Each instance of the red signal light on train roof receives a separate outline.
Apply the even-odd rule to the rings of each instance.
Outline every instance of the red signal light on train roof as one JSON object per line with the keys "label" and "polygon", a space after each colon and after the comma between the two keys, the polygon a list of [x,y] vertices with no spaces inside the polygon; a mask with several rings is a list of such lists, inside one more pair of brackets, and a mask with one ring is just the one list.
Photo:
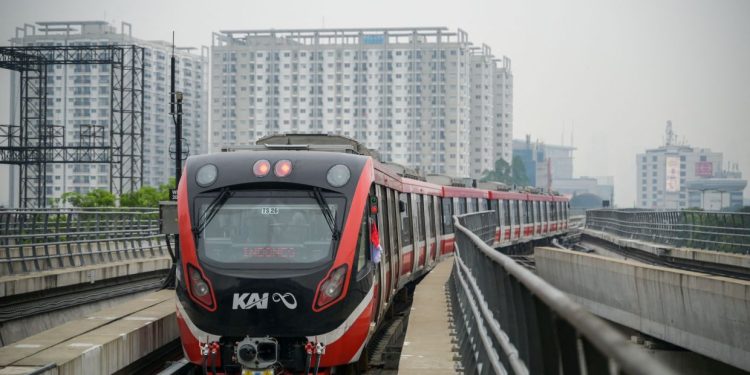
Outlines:
{"label": "red signal light on train roof", "polygon": [[267,175],[270,171],[270,162],[267,160],[260,160],[256,161],[253,167],[253,171],[256,177],[263,177]]}
{"label": "red signal light on train roof", "polygon": [[287,160],[279,160],[275,165],[274,171],[276,176],[279,177],[285,177],[289,175],[291,173],[292,169],[292,165],[291,161]]}

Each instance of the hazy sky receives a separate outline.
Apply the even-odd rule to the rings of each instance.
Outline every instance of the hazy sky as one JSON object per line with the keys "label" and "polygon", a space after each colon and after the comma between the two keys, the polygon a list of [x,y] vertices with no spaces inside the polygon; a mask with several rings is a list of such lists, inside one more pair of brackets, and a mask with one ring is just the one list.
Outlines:
{"label": "hazy sky", "polygon": [[[548,143],[560,143],[564,127],[565,143],[569,145],[571,128],[574,132],[575,175],[614,175],[616,201],[621,207],[635,204],[635,153],[662,144],[665,122],[672,119],[675,131],[693,145],[724,152],[725,160],[738,162],[746,178],[750,175],[750,0],[538,1],[530,0],[508,1],[381,1],[280,1],[151,1],[144,0],[0,1],[0,40],[12,38],[15,27],[27,23],[56,20],[103,20],[132,23],[134,37],[168,40],[175,29],[178,45],[210,45],[212,31],[227,29],[415,26],[444,26],[466,30],[472,42],[488,44],[496,55],[510,56],[515,79],[514,139],[529,134]],[[0,122],[8,122],[8,74],[0,71]]]}

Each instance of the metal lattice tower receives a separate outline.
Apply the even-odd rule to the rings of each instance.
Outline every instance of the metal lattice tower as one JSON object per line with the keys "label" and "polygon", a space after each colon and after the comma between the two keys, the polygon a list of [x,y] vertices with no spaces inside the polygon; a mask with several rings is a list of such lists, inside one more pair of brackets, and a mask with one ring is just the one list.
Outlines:
{"label": "metal lattice tower", "polygon": [[[20,72],[20,125],[0,125],[0,164],[14,164],[20,166],[20,206],[26,208],[46,206],[46,172],[48,163],[108,163],[110,167],[110,190],[117,195],[140,188],[143,177],[144,48],[133,45],[104,45],[100,46],[52,46],[0,47],[0,68]],[[100,125],[80,125],[77,129],[77,139],[69,144],[65,142],[64,126],[48,124],[47,113],[48,87],[48,71],[57,64],[107,64],[111,66],[110,85],[110,129],[105,129]],[[104,137],[109,130],[109,138]]]}

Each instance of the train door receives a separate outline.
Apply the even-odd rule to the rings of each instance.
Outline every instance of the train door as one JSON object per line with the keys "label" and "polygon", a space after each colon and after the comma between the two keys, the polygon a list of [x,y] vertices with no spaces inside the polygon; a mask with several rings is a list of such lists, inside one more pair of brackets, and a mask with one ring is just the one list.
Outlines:
{"label": "train door", "polygon": [[422,195],[420,198],[422,202],[423,211],[423,215],[422,217],[424,221],[423,225],[425,229],[425,253],[424,268],[429,268],[430,262],[431,253],[433,241],[432,240],[433,232],[433,228],[431,222],[431,196],[427,195]]}
{"label": "train door", "polygon": [[390,227],[388,222],[389,212],[384,186],[376,185],[376,191],[377,205],[378,209],[377,222],[382,250],[380,266],[381,284],[381,299],[386,302],[382,304],[380,313],[381,315],[389,302],[392,288],[391,268],[391,245],[389,239],[391,235]]}
{"label": "train door", "polygon": [[525,217],[524,212],[525,206],[524,208],[525,203],[521,200],[517,200],[516,202],[515,200],[516,205],[516,209],[518,217],[517,218],[518,228],[516,229],[518,233],[518,238],[520,238],[523,233],[524,228],[525,224]]}
{"label": "train door", "polygon": [[412,211],[410,216],[412,217],[413,230],[414,238],[413,245],[415,261],[414,262],[413,272],[415,272],[423,266],[424,266],[426,255],[425,247],[424,208],[421,194],[410,194],[411,207]]}
{"label": "train door", "polygon": [[511,235],[509,239],[512,240],[515,236],[515,228],[517,221],[515,217],[515,211],[516,213],[515,205],[515,201],[513,200],[508,200],[507,202],[509,214],[510,215],[508,223],[509,227],[510,227]]}
{"label": "train door", "polygon": [[[380,231],[382,227],[380,220],[381,215],[377,203],[376,185],[372,184],[370,189],[370,193],[365,208],[366,219],[363,224],[367,227],[362,231],[365,237],[361,239],[365,247],[364,251],[367,258],[373,262],[373,289],[374,287],[373,302],[375,307],[372,314],[372,323],[376,323],[382,311],[381,307],[384,294],[384,266],[383,262],[384,258],[382,251],[380,262],[375,263],[372,237],[376,228],[372,228],[377,225],[378,239],[382,249],[384,241]],[[377,210],[372,210],[374,206]]]}
{"label": "train door", "polygon": [[510,200],[502,200],[503,212],[503,224],[505,228],[505,240],[511,240],[511,225],[510,204]]}
{"label": "train door", "polygon": [[453,247],[453,243],[448,239],[453,233],[453,216],[454,208],[453,199],[449,197],[443,197],[442,200],[442,232],[443,234],[441,244],[441,249],[440,254],[441,256],[450,252],[452,252]]}
{"label": "train door", "polygon": [[461,215],[468,213],[470,211],[467,211],[467,198],[463,197],[457,198],[458,200],[458,214]]}
{"label": "train door", "polygon": [[385,192],[388,210],[388,219],[390,234],[388,240],[391,246],[391,272],[392,278],[391,291],[391,295],[393,295],[397,289],[400,276],[401,253],[399,221],[399,206],[397,197],[395,191],[385,187]]}
{"label": "train door", "polygon": [[496,242],[500,242],[501,238],[501,228],[500,211],[498,205],[499,201],[495,200],[491,200],[489,203],[489,210],[492,211],[495,217],[496,224],[494,240]]}
{"label": "train door", "polygon": [[559,224],[559,220],[558,213],[559,202],[555,201],[554,200],[551,204],[552,210],[551,214],[553,222],[553,226],[552,230],[556,232],[558,228]]}
{"label": "train door", "polygon": [[[400,214],[401,251],[402,253],[401,261],[402,267],[400,272],[402,276],[410,275],[413,269],[415,262],[413,247],[413,241],[412,214],[412,210],[409,198],[410,194],[406,193],[400,193],[399,196],[400,205],[403,205],[404,209]],[[405,280],[400,280],[398,284],[403,284]],[[406,279],[401,277],[400,277],[400,279]]]}
{"label": "train door", "polygon": [[436,258],[438,243],[439,236],[438,227],[436,220],[437,216],[436,213],[438,209],[436,197],[430,195],[426,195],[426,205],[428,213],[428,219],[429,217],[428,225],[430,233],[430,243],[428,255],[428,264],[431,268],[434,265]]}

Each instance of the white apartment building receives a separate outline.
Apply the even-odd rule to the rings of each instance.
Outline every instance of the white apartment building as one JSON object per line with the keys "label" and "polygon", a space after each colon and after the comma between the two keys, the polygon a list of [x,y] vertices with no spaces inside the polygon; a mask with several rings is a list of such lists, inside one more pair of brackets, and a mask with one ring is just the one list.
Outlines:
{"label": "white apartment building", "polygon": [[[482,73],[476,75],[472,70],[475,54],[465,32],[432,27],[425,28],[325,29],[297,30],[229,30],[214,34],[211,50],[212,134],[212,149],[253,144],[261,136],[278,133],[320,133],[339,134],[354,138],[379,152],[383,160],[417,168],[421,172],[476,177],[483,167],[472,168],[473,160],[478,158],[481,164],[495,155],[511,156],[511,149],[497,150],[492,137],[481,145],[476,155],[472,151],[474,85],[481,87],[478,121],[483,122],[479,129],[501,137],[512,134],[512,115],[496,117],[507,122],[507,132],[494,132],[496,114],[495,77],[500,72],[508,91],[513,89],[510,63],[500,69],[490,54],[483,55],[488,65],[481,64]],[[512,94],[502,100],[508,113],[512,113]]]}
{"label": "white apartment building", "polygon": [[[170,71],[171,43],[143,40],[132,37],[130,24],[123,23],[119,32],[106,21],[58,22],[39,22],[29,31],[28,26],[23,34],[10,40],[16,46],[38,46],[97,45],[120,44],[144,47],[144,89],[143,184],[155,186],[167,182],[169,176],[174,176],[174,163],[171,158],[169,149],[174,139],[174,125],[169,113]],[[65,127],[66,143],[76,139],[78,130],[83,125],[103,125],[107,133],[105,139],[109,140],[110,112],[110,65],[66,65],[56,65],[48,72],[48,123]],[[177,48],[174,53],[177,58],[177,91],[184,91],[183,118],[183,137],[191,154],[207,153],[207,124],[208,120],[207,75],[208,50],[205,46],[199,55],[189,48]],[[84,193],[97,188],[109,189],[109,164],[49,164],[47,179],[47,198],[59,197],[63,192],[72,191]],[[13,106],[18,107],[18,93],[13,91],[11,98]]]}
{"label": "white apartment building", "polygon": [[496,160],[503,159],[508,163],[512,164],[512,88],[513,78],[510,67],[510,59],[505,57],[501,60],[495,59],[489,46],[483,44],[481,48],[473,48],[471,60],[471,111],[471,177],[479,177],[486,171],[494,169]]}

